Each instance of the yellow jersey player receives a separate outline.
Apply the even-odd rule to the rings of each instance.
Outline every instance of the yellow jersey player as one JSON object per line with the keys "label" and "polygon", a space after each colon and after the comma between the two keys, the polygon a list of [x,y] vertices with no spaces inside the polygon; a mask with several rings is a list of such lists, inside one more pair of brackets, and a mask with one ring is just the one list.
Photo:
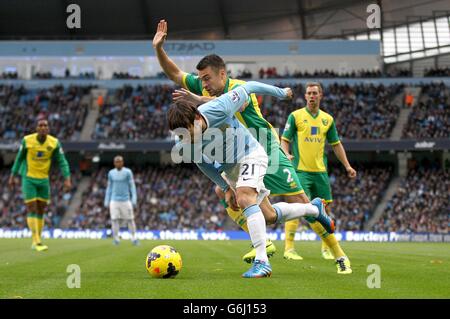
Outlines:
{"label": "yellow jersey player", "polygon": [[[153,45],[159,62],[166,75],[173,81],[185,89],[174,93],[175,102],[178,98],[193,98],[192,102],[198,105],[205,103],[212,99],[230,91],[238,86],[243,85],[244,81],[228,78],[224,61],[218,55],[210,55],[205,57],[198,63],[197,68],[199,72],[198,76],[184,72],[169,58],[163,48],[163,44],[167,35],[167,24],[166,20],[160,20],[157,30],[153,40]],[[263,118],[255,94],[251,94],[251,103],[241,112],[234,114],[244,126],[250,129],[255,138],[261,143],[269,157],[269,166],[263,182],[270,191],[272,196],[285,196],[285,201],[289,203],[310,203],[302,188],[294,168],[281,149],[278,135],[270,123]],[[304,259],[294,250],[294,237],[299,224],[299,220],[291,220],[285,224],[285,231],[286,237],[284,258],[294,260],[300,260]],[[216,192],[224,205],[228,214],[248,234],[247,221],[241,210],[234,210],[226,205],[223,192],[216,186]],[[243,260],[250,263],[255,257],[256,253],[254,248],[243,256]],[[267,241],[267,253],[270,258],[275,252],[275,246],[271,241]],[[312,227],[319,235],[324,233],[324,228],[317,222],[313,222]],[[267,143],[260,142],[265,138]],[[261,138],[261,134],[266,135]]]}
{"label": "yellow jersey player", "polygon": [[[327,162],[325,150],[325,145],[327,141],[332,147],[334,152],[339,160],[345,167],[349,177],[353,179],[356,177],[356,172],[349,163],[343,146],[339,139],[334,120],[332,116],[320,109],[320,101],[323,96],[321,84],[314,82],[306,84],[306,89],[305,98],[307,102],[307,106],[291,113],[288,118],[282,137],[282,148],[290,160],[292,160],[298,176],[301,182],[302,186],[309,198],[318,197],[325,199],[327,203],[327,212],[330,213],[330,204],[332,201],[331,189],[329,179],[327,172]],[[331,259],[335,258],[338,271],[338,274],[349,274],[352,272],[349,260],[335,238],[335,234],[323,234],[329,239],[325,242],[322,242],[322,254],[325,259]],[[289,153],[289,148],[291,144],[293,156]]]}
{"label": "yellow jersey player", "polygon": [[44,216],[47,206],[50,201],[50,193],[49,172],[52,160],[55,159],[58,164],[64,178],[64,188],[69,191],[71,187],[71,182],[69,166],[60,143],[58,139],[48,134],[49,130],[48,121],[44,119],[39,119],[37,125],[37,132],[24,137],[15,160],[9,180],[9,186],[12,187],[17,184],[16,175],[21,175],[22,179],[22,190],[23,196],[27,210],[27,224],[32,233],[32,250],[43,251],[48,249],[47,245],[42,244],[41,236],[44,225]]}

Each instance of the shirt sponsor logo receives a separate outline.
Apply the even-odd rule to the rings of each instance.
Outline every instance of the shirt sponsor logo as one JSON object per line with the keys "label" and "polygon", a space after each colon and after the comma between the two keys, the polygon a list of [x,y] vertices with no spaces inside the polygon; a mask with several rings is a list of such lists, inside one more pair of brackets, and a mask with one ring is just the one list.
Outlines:
{"label": "shirt sponsor logo", "polygon": [[314,142],[318,143],[322,143],[322,138],[316,137],[305,137],[304,141],[307,142],[314,143]]}
{"label": "shirt sponsor logo", "polygon": [[319,127],[313,126],[311,128],[311,135],[319,135],[320,131]]}

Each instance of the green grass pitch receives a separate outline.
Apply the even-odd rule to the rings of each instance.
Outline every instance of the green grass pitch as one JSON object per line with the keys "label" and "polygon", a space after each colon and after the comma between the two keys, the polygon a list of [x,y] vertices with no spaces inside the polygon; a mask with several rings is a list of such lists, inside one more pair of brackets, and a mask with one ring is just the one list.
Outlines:
{"label": "green grass pitch", "polygon": [[[320,258],[320,242],[296,242],[296,247],[303,257],[304,261],[287,261],[282,258],[283,242],[276,242],[277,253],[271,260],[273,274],[271,278],[253,279],[244,279],[239,276],[250,267],[240,259],[249,247],[249,241],[142,241],[140,246],[134,248],[129,241],[122,241],[120,246],[113,246],[111,240],[47,240],[50,250],[45,252],[30,251],[30,239],[1,239],[0,244],[0,298],[196,298],[370,298],[450,298],[450,245],[442,243],[363,243],[347,242],[342,245],[351,259],[354,273],[350,275],[337,275],[334,263]],[[153,279],[147,273],[144,265],[147,253],[158,244],[169,244],[179,251],[183,259],[183,269],[175,279]],[[78,264],[81,269],[81,287],[77,289],[68,289],[66,282],[69,275],[66,271],[68,264]],[[381,288],[369,289],[367,285],[368,264],[378,264],[381,269]]]}

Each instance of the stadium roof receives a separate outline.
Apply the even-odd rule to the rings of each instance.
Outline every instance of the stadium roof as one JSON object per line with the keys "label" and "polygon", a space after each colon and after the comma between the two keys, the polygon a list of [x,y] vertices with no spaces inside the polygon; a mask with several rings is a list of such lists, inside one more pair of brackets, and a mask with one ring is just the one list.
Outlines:
{"label": "stadium roof", "polygon": [[383,14],[383,26],[405,23],[416,19],[449,13],[448,0],[399,0],[395,1],[379,0],[203,0],[192,0],[188,1],[170,0],[157,1],[151,0],[78,0],[74,2],[81,6],[81,29],[71,30],[66,27],[66,7],[74,1],[64,0],[1,0],[0,5],[0,39],[102,39],[141,39],[153,37],[158,20],[164,18],[169,22],[169,39],[304,39],[341,37],[344,33],[367,30],[366,21],[368,16],[367,5],[377,3],[381,6]]}

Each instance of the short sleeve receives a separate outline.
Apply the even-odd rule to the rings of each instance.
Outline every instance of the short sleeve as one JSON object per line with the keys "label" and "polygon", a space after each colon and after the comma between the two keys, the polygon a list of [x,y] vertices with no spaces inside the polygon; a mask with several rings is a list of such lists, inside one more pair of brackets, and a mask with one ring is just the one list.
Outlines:
{"label": "short sleeve", "polygon": [[200,95],[202,94],[202,85],[201,81],[197,75],[193,74],[185,73],[183,76],[183,85],[186,89],[195,94]]}
{"label": "short sleeve", "polygon": [[291,142],[296,130],[295,118],[293,114],[291,113],[288,118],[282,135],[282,139],[287,140],[285,141]]}
{"label": "short sleeve", "polygon": [[340,141],[335,124],[334,119],[328,131],[327,132],[327,142],[331,145],[335,145],[339,143]]}

